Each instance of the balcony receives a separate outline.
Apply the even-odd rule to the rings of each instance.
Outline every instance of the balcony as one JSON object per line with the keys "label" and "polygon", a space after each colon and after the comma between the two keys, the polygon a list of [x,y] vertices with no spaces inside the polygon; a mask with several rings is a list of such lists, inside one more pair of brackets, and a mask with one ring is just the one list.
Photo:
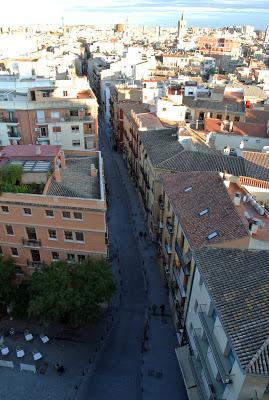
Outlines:
{"label": "balcony", "polygon": [[149,181],[146,173],[141,165],[140,164],[140,169],[141,173],[146,185],[146,187],[149,191],[150,188]]}
{"label": "balcony", "polygon": [[160,210],[162,210],[163,212],[164,208],[164,202],[161,200],[159,200],[159,206]]}
{"label": "balcony", "polygon": [[35,120],[36,125],[42,125],[52,123],[52,124],[66,122],[86,122],[90,123],[93,122],[93,118],[91,116],[83,115],[75,116],[71,116],[65,115],[67,116],[63,116],[56,118],[49,118],[51,117],[45,118],[40,118]]}
{"label": "balcony", "polygon": [[49,143],[49,139],[48,135],[40,135],[37,137],[37,141],[40,143],[48,144]]}
{"label": "balcony", "polygon": [[185,276],[188,277],[190,274],[191,254],[190,250],[188,253],[183,253],[177,241],[176,240],[175,246],[175,250],[178,257],[183,270]]}
{"label": "balcony", "polygon": [[167,219],[166,224],[167,232],[168,230],[169,234],[173,234],[174,232],[174,225],[168,220],[170,219]]}
{"label": "balcony", "polygon": [[45,267],[45,266],[44,262],[40,261],[37,261],[27,260],[27,266],[30,268],[37,269],[35,270],[40,270]]}
{"label": "balcony", "polygon": [[174,267],[173,266],[173,271],[174,277],[180,293],[181,298],[186,298],[186,293],[187,289],[186,287],[181,281],[178,268]]}
{"label": "balcony", "polygon": [[215,339],[213,331],[214,327],[214,320],[206,314],[203,310],[201,306],[200,306],[198,314],[200,320],[206,335],[216,364],[221,377],[222,382],[226,384],[232,382],[231,376],[230,376],[229,372],[231,368],[230,364],[227,357],[220,351],[219,346]]}
{"label": "balcony", "polygon": [[196,349],[199,355],[199,359],[208,385],[208,388],[210,392],[211,399],[216,399],[214,400],[222,399],[222,395],[224,391],[225,388],[222,382],[217,381],[214,377],[207,357],[208,347],[207,343],[195,332],[193,336],[195,344]]}
{"label": "balcony", "polygon": [[41,240],[35,239],[27,239],[23,238],[22,241],[23,246],[28,247],[35,247],[33,248],[41,247]]}
{"label": "balcony", "polygon": [[10,132],[9,130],[8,135],[8,137],[13,140],[15,139],[16,140],[20,140],[21,138],[21,134],[18,132]]}
{"label": "balcony", "polygon": [[0,119],[0,123],[16,124],[18,124],[19,123],[17,118],[10,116],[8,117],[1,117]]}
{"label": "balcony", "polygon": [[170,255],[172,254],[172,250],[170,245],[166,243],[165,245],[165,249],[167,254]]}

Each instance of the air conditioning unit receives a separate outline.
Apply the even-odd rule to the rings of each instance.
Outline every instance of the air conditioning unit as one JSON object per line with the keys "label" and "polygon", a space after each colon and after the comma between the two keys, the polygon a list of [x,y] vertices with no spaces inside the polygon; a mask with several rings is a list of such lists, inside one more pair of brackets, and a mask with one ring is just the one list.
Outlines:
{"label": "air conditioning unit", "polygon": [[34,131],[36,132],[40,132],[42,130],[39,128],[35,128]]}

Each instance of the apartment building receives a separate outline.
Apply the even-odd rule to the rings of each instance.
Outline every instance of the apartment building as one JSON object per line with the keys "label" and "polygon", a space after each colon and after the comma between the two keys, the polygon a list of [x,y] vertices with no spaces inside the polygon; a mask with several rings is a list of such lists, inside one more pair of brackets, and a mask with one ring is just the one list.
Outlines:
{"label": "apartment building", "polygon": [[32,83],[28,89],[26,84],[22,91],[10,90],[1,91],[0,102],[0,140],[3,138],[2,146],[6,144],[6,139],[8,136],[10,144],[42,144],[61,145],[64,150],[98,150],[98,106],[97,101],[85,78],[76,78],[59,81],[49,81],[48,87],[38,81],[35,87]]}
{"label": "apartment building", "polygon": [[12,165],[16,165],[22,168],[22,183],[24,187],[24,193],[2,192],[0,202],[0,238],[1,254],[5,257],[12,257],[16,263],[16,271],[18,275],[30,274],[35,270],[58,260],[66,260],[70,262],[79,262],[89,256],[98,257],[106,257],[107,253],[106,204],[104,190],[103,164],[100,152],[88,151],[62,151],[60,146],[46,145],[22,145],[18,146],[6,146],[1,153],[1,168]]}
{"label": "apartment building", "polygon": [[268,348],[269,338],[268,334],[269,280],[269,252],[235,249],[206,247],[195,252],[194,256],[196,265],[190,299],[186,320],[186,329],[188,341],[188,345],[178,348],[176,352],[184,379],[189,398],[203,399],[250,400],[250,399],[265,400],[269,398],[269,365]]}
{"label": "apartment building", "polygon": [[163,210],[160,216],[160,226],[162,233],[159,242],[160,262],[166,278],[169,289],[169,298],[176,326],[184,325],[192,283],[192,279],[195,268],[195,263],[192,255],[194,250],[207,246],[214,247],[249,248],[251,236],[249,230],[253,220],[243,219],[239,214],[234,203],[238,200],[234,192],[234,199],[230,198],[223,180],[217,172],[187,172],[189,173],[165,174],[161,175],[160,179],[162,184],[163,192],[161,197]]}
{"label": "apartment building", "polygon": [[206,35],[198,37],[196,45],[197,49],[200,53],[205,54],[213,55],[231,54],[235,56],[240,56],[240,49],[241,43],[238,38],[227,37],[223,37],[211,36]]}
{"label": "apartment building", "polygon": [[[233,176],[235,180],[240,176],[240,180],[246,179],[251,184],[245,188],[256,197],[255,189],[261,185],[265,187],[269,179],[268,171],[269,163],[269,154],[245,151],[241,151],[241,157],[237,157],[229,154],[222,154],[213,150],[209,147],[205,145],[195,133],[188,129],[187,132],[181,129],[174,128],[155,131],[147,131],[140,135],[139,144],[139,167],[138,186],[145,212],[149,229],[153,238],[159,240],[161,233],[160,226],[160,214],[162,210],[160,208],[163,204],[161,197],[162,193],[160,179],[160,174],[164,173],[187,172],[200,171],[207,172],[218,171]],[[242,183],[238,183],[240,187]]]}

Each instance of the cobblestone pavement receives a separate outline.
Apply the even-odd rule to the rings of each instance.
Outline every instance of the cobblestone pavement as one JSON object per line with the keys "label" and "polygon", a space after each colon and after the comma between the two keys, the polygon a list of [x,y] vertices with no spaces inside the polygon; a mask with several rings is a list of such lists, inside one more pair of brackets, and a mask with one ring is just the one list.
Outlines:
{"label": "cobblestone pavement", "polygon": [[[79,390],[77,400],[91,399],[96,400],[129,400],[136,399],[151,400],[176,399],[185,400],[187,397],[175,354],[176,338],[169,311],[165,289],[161,279],[156,257],[157,252],[155,246],[149,238],[140,239],[139,232],[146,231],[145,221],[135,188],[129,176],[121,156],[111,149],[104,125],[100,120],[100,143],[105,165],[106,181],[109,191],[108,199],[109,203],[108,219],[109,233],[114,254],[113,268],[119,279],[119,307],[116,302],[114,306],[115,316],[114,327],[109,341],[102,352],[99,362],[92,374],[86,378]],[[149,312],[149,307],[153,304],[166,306],[166,311],[164,317],[157,311],[156,316]]]}

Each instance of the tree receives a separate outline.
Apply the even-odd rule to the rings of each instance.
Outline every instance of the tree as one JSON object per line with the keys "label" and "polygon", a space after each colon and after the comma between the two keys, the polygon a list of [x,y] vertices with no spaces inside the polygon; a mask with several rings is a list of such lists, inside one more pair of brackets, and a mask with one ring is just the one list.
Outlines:
{"label": "tree", "polygon": [[116,287],[112,274],[106,261],[90,259],[80,264],[71,264],[61,261],[53,264],[40,272],[35,272],[32,276],[30,283],[30,300],[28,312],[30,317],[37,318],[41,323],[62,322],[76,324],[87,323],[91,323],[95,321],[98,315],[99,303],[109,300],[115,291]]}
{"label": "tree", "polygon": [[15,275],[15,269],[13,260],[11,259],[12,258],[4,260],[1,256],[0,261],[0,302],[5,310],[6,312],[6,306],[9,305],[13,297],[14,290],[13,287],[13,282]]}

